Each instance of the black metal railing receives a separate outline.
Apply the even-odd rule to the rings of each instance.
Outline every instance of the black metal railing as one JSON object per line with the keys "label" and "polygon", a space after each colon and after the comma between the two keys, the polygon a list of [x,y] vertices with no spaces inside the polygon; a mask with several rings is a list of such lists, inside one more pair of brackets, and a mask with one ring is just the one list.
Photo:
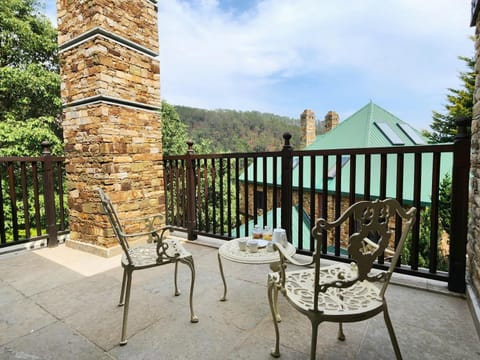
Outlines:
{"label": "black metal railing", "polygon": [[[465,264],[470,153],[470,139],[466,131],[469,122],[459,123],[458,136],[453,144],[430,145],[403,147],[295,151],[290,145],[290,134],[284,134],[284,148],[276,152],[198,155],[193,152],[193,142],[188,143],[188,152],[183,156],[164,156],[165,205],[168,225],[187,232],[189,239],[195,239],[200,234],[228,240],[249,234],[255,224],[286,228],[289,240],[297,247],[299,253],[310,254],[316,250],[310,231],[317,217],[335,218],[348,206],[358,200],[394,197],[406,207],[414,206],[420,209],[401,264],[397,265],[397,271],[423,277],[447,281],[451,291],[465,292]],[[48,246],[56,246],[59,234],[68,233],[68,209],[65,205],[64,180],[64,158],[51,156],[46,142],[42,157],[12,157],[0,158],[0,248],[39,239],[48,240]],[[452,177],[447,190],[450,195],[448,213],[451,221],[446,240],[442,242],[442,233],[445,206],[441,200],[443,165],[447,162],[454,165],[448,170]],[[339,234],[324,244],[320,250],[324,257],[344,261],[350,261],[344,254],[343,237]],[[375,266],[385,267],[382,255]]]}
{"label": "black metal railing", "polygon": [[[295,151],[290,145],[290,134],[284,134],[285,143],[283,149],[277,152],[196,155],[193,151],[191,141],[186,156],[164,156],[164,167],[167,219],[168,223],[187,232],[189,239],[195,239],[199,235],[206,235],[225,239],[229,239],[249,234],[253,224],[267,224],[274,227],[281,226],[287,230],[289,240],[296,246],[299,253],[311,254],[315,250],[310,231],[317,217],[336,218],[348,206],[358,200],[390,197],[395,198],[406,207],[414,206],[421,210],[417,212],[417,219],[407,246],[408,255],[396,269],[400,272],[449,282],[449,289],[464,292],[466,228],[470,148],[470,140],[465,131],[466,123],[460,123],[457,138],[453,144],[428,145],[401,147]],[[445,163],[454,164],[447,172],[451,175],[451,182],[446,190],[453,195],[450,208],[452,224],[448,234],[442,233],[440,195]],[[339,233],[329,244],[325,243],[321,250],[324,257],[344,261],[349,261],[342,251],[342,238]],[[383,255],[377,261],[377,267],[385,267]]]}
{"label": "black metal railing", "polygon": [[49,145],[46,141],[43,145],[43,153],[41,157],[6,157],[0,158],[0,247],[5,247],[37,240],[45,240],[50,248],[58,243],[58,235],[68,232],[68,210],[65,205],[64,182],[64,157],[51,156]]}

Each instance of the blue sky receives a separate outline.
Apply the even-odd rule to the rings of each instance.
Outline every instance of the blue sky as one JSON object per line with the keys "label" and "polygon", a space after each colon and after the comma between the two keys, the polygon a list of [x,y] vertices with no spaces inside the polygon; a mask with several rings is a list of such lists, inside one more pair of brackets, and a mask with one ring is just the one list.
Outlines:
{"label": "blue sky", "polygon": [[[320,121],[328,111],[335,110],[343,120],[371,100],[418,129],[429,129],[433,110],[443,112],[448,88],[457,88],[460,84],[458,74],[467,69],[458,56],[473,56],[474,46],[470,38],[475,32],[470,26],[470,0],[364,0],[358,1],[312,0],[158,0],[161,74],[161,97],[172,104],[212,109],[221,108],[243,110],[255,110],[298,118],[304,109],[312,109]],[[55,19],[55,0],[47,0],[46,13],[51,19]]]}

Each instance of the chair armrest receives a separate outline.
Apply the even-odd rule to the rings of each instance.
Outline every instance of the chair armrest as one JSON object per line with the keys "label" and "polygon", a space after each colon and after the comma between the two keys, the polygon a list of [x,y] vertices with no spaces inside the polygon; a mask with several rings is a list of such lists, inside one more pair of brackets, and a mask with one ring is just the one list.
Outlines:
{"label": "chair armrest", "polygon": [[291,256],[287,253],[285,248],[280,244],[276,243],[273,243],[274,250],[278,250],[281,255],[280,256],[281,262],[285,261],[294,265],[299,266],[306,267],[310,267],[314,262],[314,257],[312,257],[312,260],[308,262],[303,263],[298,261]]}
{"label": "chair armrest", "polygon": [[[378,244],[377,244],[368,238],[366,237],[364,238],[363,239],[364,245],[364,249],[367,251],[371,251],[372,253],[378,249]],[[387,248],[384,251],[385,255],[387,255],[387,258],[390,258],[394,256],[395,252]]]}

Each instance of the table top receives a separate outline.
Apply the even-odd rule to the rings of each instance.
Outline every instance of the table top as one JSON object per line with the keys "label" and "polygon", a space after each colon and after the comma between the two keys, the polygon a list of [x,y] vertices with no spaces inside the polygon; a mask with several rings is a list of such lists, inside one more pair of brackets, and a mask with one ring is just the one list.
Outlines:
{"label": "table top", "polygon": [[[243,251],[239,250],[238,241],[240,239],[234,239],[226,242],[219,248],[219,255],[224,258],[231,261],[248,264],[267,264],[277,262],[279,261],[279,256],[277,251],[271,252],[267,251],[266,247],[259,248],[257,252],[253,253],[248,251],[249,250]],[[296,249],[292,244],[288,243],[286,249],[288,255],[292,256],[296,253]]]}

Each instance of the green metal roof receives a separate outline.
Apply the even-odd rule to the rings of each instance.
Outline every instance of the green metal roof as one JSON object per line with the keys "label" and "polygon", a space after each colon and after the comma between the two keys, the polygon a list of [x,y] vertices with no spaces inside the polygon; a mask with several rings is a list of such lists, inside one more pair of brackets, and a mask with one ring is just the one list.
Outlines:
{"label": "green metal roof", "polygon": [[[428,140],[419,132],[408,124],[372,102],[371,102],[343,121],[335,128],[324,134],[317,136],[315,141],[303,150],[317,150],[405,146],[426,145]],[[431,188],[433,153],[422,153],[421,158],[421,189],[420,200],[423,206],[431,203]],[[406,203],[413,201],[414,159],[414,154],[404,154],[403,199]],[[396,197],[397,179],[397,157],[393,154],[387,154],[386,197]],[[305,156],[302,177],[299,173],[299,167],[294,158],[293,185],[294,189],[300,187],[299,179],[303,181],[302,185],[303,189],[311,189],[313,184],[310,184],[311,158]],[[371,155],[371,182],[370,193],[372,197],[380,197],[380,175],[381,159],[380,155]],[[358,197],[362,197],[364,192],[365,166],[365,156],[359,154],[356,158],[356,177],[355,192]],[[350,162],[348,156],[344,161],[341,180],[341,192],[346,195],[350,193]],[[442,153],[440,164],[440,180],[452,171],[453,153]],[[323,157],[315,157],[315,166],[317,172],[313,188],[319,192],[323,192],[323,175],[321,171],[323,167]],[[328,180],[328,192],[336,192],[335,156],[328,156],[328,169],[332,171]],[[268,184],[273,184],[273,158],[267,158],[267,173],[265,179]],[[257,178],[259,182],[263,182],[263,161],[260,157],[257,161]],[[253,179],[253,165],[250,165],[247,171],[248,179]],[[281,159],[277,159],[277,169],[281,169]],[[276,180],[277,185],[281,185],[281,175]],[[240,180],[245,181],[245,174],[241,174]]]}
{"label": "green metal roof", "polygon": [[[425,153],[421,155],[421,167],[420,186],[421,190],[420,199],[422,205],[428,205],[431,203],[432,175],[433,153]],[[403,199],[405,203],[413,202],[414,176],[414,154],[404,154]],[[387,163],[386,180],[386,197],[395,198],[398,180],[397,171],[397,156],[394,154],[387,154],[386,159]],[[380,175],[381,161],[381,155],[371,155],[370,188],[370,194],[373,198],[380,197],[380,191],[381,179]],[[300,187],[299,180],[301,178],[303,182],[303,189],[311,189],[310,178],[311,160],[307,156],[304,160],[303,176],[299,177],[299,170],[298,166],[294,169],[292,182],[294,189]],[[361,155],[357,155],[356,160],[356,176],[355,193],[357,197],[362,197],[364,193],[365,165],[365,156]],[[440,160],[440,180],[447,174],[451,174],[453,159],[453,153],[442,153]],[[341,178],[341,192],[347,196],[350,192],[350,161],[347,161],[342,169]],[[323,174],[319,172],[315,178],[314,190],[322,191],[323,185]],[[332,193],[336,191],[336,176],[327,179],[328,192]],[[335,156],[329,156],[328,161],[328,169],[335,169]],[[316,169],[323,169],[323,159],[318,156],[315,160]]]}
{"label": "green metal roof", "polygon": [[423,144],[427,144],[427,139],[423,137],[421,133],[394,115],[372,102],[370,102],[352,115],[341,122],[335,128],[324,134],[317,136],[314,142],[303,149],[306,150],[333,149],[376,147],[384,147],[395,146],[395,143],[389,138],[388,134],[381,130],[381,124],[386,124],[385,126],[397,137],[402,141],[404,146],[420,145],[413,141],[401,127],[401,126],[409,128],[416,134],[419,139],[423,140]]}

